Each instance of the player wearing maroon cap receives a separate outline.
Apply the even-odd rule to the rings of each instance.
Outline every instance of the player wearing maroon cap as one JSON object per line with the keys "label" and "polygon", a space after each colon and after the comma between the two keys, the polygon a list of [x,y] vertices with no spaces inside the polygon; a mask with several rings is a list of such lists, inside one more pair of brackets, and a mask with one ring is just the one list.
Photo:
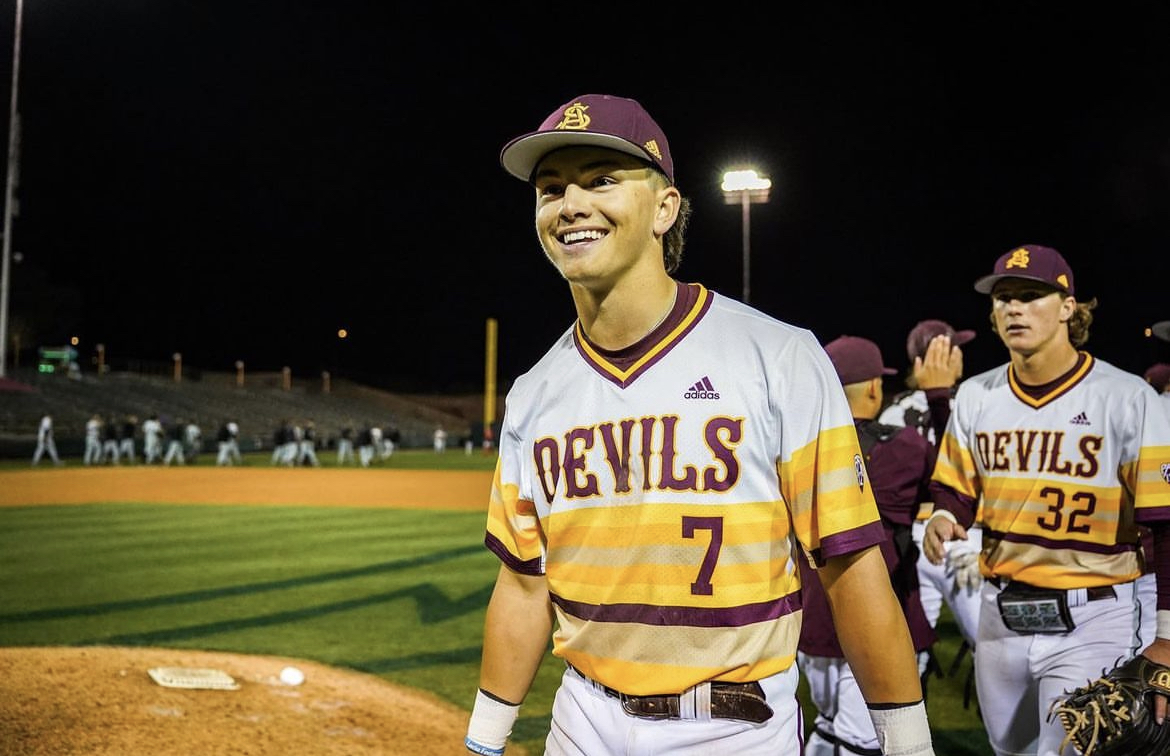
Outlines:
{"label": "player wearing maroon cap", "polygon": [[[917,562],[919,552],[910,533],[921,501],[925,501],[936,454],[933,445],[913,427],[886,425],[874,420],[883,402],[883,377],[896,372],[884,366],[880,348],[869,339],[843,335],[824,346],[843,385],[865,460],[865,465],[887,538],[881,546],[892,584],[902,606],[919,660],[919,674],[925,673],[929,648],[937,638],[920,600]],[[800,560],[803,612],[798,659],[817,713],[804,756],[875,753],[879,745],[862,693],[841,648],[827,599],[816,572],[806,560]]]}
{"label": "player wearing maroon cap", "polygon": [[[927,525],[923,548],[934,563],[942,562],[944,541],[964,538],[981,500],[983,531],[981,569],[985,578],[975,660],[978,700],[991,746],[997,754],[1073,754],[1060,721],[1049,712],[1070,691],[1139,651],[1157,663],[1170,662],[1170,577],[1170,419],[1142,380],[1079,349],[1087,340],[1096,300],[1077,302],[1071,268],[1055,249],[1025,244],[1000,256],[991,274],[976,281],[975,290],[991,297],[991,319],[1011,358],[1008,364],[969,378],[959,386],[930,487],[936,507]],[[1139,544],[1141,524],[1151,529],[1155,544],[1158,597],[1157,638],[1143,650],[1139,633],[1142,605],[1134,582],[1144,571]],[[1165,698],[1158,697],[1159,719],[1165,710]]]}
{"label": "player wearing maroon cap", "polygon": [[500,157],[506,171],[534,186],[536,232],[545,255],[568,284],[578,318],[535,366],[517,379],[508,395],[487,522],[486,544],[502,562],[487,612],[480,682],[464,743],[477,754],[500,754],[552,636],[554,656],[565,663],[546,744],[547,754],[677,753],[798,754],[803,740],[795,659],[802,615],[798,560],[814,559],[832,603],[842,646],[865,695],[879,741],[886,752],[912,756],[933,754],[911,638],[880,551],[884,535],[843,391],[825,352],[811,333],[672,275],[680,262],[689,205],[677,187],[667,137],[638,102],[617,96],[583,95],[557,108],[537,130],[507,143]]}
{"label": "player wearing maroon cap", "polygon": [[[963,346],[977,336],[974,330],[957,330],[941,319],[927,319],[919,322],[908,332],[906,351],[910,366],[905,382],[908,389],[896,395],[878,418],[882,424],[913,427],[934,445],[940,441],[950,415],[953,397],[963,373]],[[921,551],[926,522],[933,508],[928,497],[923,501],[912,529],[914,541],[920,550],[918,568],[921,602],[932,627],[936,625],[944,602],[949,608],[968,649],[974,647],[979,615],[981,577],[979,573],[978,555],[981,545],[981,531],[977,523],[968,530],[968,540],[948,542],[945,563],[936,566]]]}

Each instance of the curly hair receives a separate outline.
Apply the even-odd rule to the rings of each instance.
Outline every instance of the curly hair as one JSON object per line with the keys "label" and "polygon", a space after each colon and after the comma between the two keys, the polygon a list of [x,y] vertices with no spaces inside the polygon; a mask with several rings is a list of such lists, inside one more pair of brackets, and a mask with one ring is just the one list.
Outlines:
{"label": "curly hair", "polygon": [[1068,323],[1070,342],[1076,347],[1081,347],[1088,341],[1090,334],[1089,330],[1094,318],[1092,310],[1096,308],[1098,303],[1095,297],[1088,301],[1077,303],[1076,308]]}
{"label": "curly hair", "polygon": [[686,232],[692,211],[692,207],[689,199],[681,196],[677,218],[674,223],[664,236],[663,253],[666,274],[673,274],[681,264]]}

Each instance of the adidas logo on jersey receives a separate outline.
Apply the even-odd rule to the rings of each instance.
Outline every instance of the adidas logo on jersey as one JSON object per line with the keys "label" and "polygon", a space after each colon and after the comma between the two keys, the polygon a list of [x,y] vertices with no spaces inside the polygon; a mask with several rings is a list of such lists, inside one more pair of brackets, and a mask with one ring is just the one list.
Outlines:
{"label": "adidas logo on jersey", "polygon": [[1070,424],[1087,426],[1091,425],[1091,423],[1084,412],[1080,412],[1074,417],[1070,420]]}
{"label": "adidas logo on jersey", "polygon": [[716,391],[708,376],[705,376],[682,394],[684,399],[719,399],[720,395]]}

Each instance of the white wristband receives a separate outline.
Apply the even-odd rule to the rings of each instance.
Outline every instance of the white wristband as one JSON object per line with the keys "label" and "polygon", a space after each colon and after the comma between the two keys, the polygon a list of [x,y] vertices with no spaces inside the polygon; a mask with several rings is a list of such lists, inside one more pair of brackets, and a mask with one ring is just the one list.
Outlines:
{"label": "white wristband", "polygon": [[915,704],[885,709],[868,709],[883,756],[934,756],[925,703],[921,701]]}
{"label": "white wristband", "polygon": [[1156,638],[1166,640],[1170,640],[1170,610],[1158,610],[1156,613]]}
{"label": "white wristband", "polygon": [[946,510],[934,508],[931,513],[931,514],[927,520],[926,525],[928,526],[933,519],[940,517],[946,519],[955,524],[958,524],[957,519],[954,514]]}
{"label": "white wristband", "polygon": [[494,699],[479,690],[472,711],[464,744],[468,750],[484,756],[502,756],[506,743],[519,712],[519,705],[507,704]]}

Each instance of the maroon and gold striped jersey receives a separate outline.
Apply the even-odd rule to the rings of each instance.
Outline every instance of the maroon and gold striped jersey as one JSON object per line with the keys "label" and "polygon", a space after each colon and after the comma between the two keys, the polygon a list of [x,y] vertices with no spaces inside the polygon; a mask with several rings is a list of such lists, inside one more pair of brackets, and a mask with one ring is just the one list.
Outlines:
{"label": "maroon and gold striped jersey", "polygon": [[1170,521],[1170,418],[1157,404],[1157,396],[1139,377],[1083,353],[1075,369],[1040,392],[1021,386],[1009,364],[974,377],[960,384],[933,478],[936,505],[954,512],[962,524],[971,518],[963,508],[982,498],[983,546],[981,564],[984,574],[1059,589],[1099,586],[1129,581],[1141,575],[1138,524]]}
{"label": "maroon and gold striped jersey", "polygon": [[508,392],[485,543],[511,570],[546,577],[557,620],[553,652],[597,681],[632,694],[675,693],[707,680],[750,681],[780,672],[794,663],[801,622],[800,585],[796,559],[821,560],[879,543],[884,536],[862,462],[850,410],[831,362],[812,334],[694,284],[680,284],[675,306],[666,320],[638,344],[615,354],[591,344],[577,323]]}

